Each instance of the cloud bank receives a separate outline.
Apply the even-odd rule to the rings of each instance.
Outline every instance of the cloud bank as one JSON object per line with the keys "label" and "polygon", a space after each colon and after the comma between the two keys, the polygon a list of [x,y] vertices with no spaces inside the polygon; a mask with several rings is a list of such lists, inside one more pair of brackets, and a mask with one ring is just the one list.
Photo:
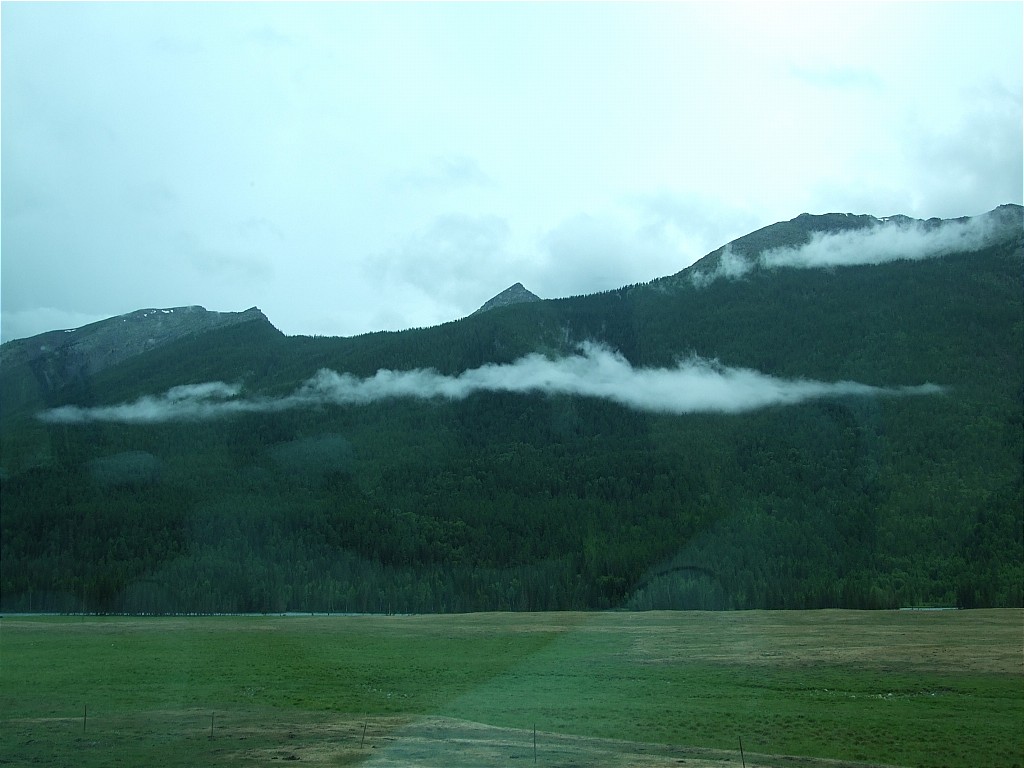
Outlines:
{"label": "cloud bank", "polygon": [[323,369],[288,396],[277,398],[242,398],[240,386],[216,382],[175,387],[159,397],[145,396],[131,403],[96,407],[67,406],[42,412],[38,418],[47,423],[79,424],[93,422],[145,424],[185,420],[203,420],[243,413],[268,412],[327,405],[358,406],[398,398],[462,400],[478,392],[568,395],[605,399],[639,411],[670,414],[707,413],[739,413],[770,406],[791,405],[814,399],[854,396],[863,397],[931,394],[941,393],[943,388],[930,384],[886,389],[852,381],[828,382],[804,379],[780,379],[750,369],[725,367],[715,362],[693,356],[671,368],[634,368],[620,353],[594,343],[581,344],[579,354],[552,360],[539,354],[530,354],[510,364],[489,364],[449,377],[429,368],[400,371],[382,369],[369,378]]}
{"label": "cloud bank", "polygon": [[757,266],[765,268],[826,268],[861,265],[873,265],[902,260],[914,261],[939,257],[958,252],[973,252],[997,243],[1006,236],[1009,223],[997,214],[961,220],[943,221],[937,224],[908,220],[903,217],[879,220],[877,224],[866,228],[834,232],[814,232],[808,242],[802,245],[768,249],[751,258],[735,253],[730,245],[725,247],[715,268],[711,270],[695,270],[690,274],[691,282],[698,288],[705,287],[720,278],[735,279],[743,276]]}

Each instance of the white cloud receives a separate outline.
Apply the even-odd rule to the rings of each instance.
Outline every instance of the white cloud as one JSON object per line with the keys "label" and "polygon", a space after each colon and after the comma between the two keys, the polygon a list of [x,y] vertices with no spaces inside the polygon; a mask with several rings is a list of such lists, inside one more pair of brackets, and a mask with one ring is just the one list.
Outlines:
{"label": "white cloud", "polygon": [[801,245],[775,248],[764,251],[751,259],[735,253],[729,245],[723,250],[714,269],[698,269],[690,272],[690,279],[694,286],[703,288],[720,278],[735,279],[744,276],[756,266],[772,269],[781,268],[828,268],[861,265],[870,265],[903,260],[913,261],[940,257],[957,252],[974,252],[1006,238],[1009,231],[1020,228],[1020,218],[1000,211],[964,220],[947,220],[939,222],[921,222],[901,218],[884,219],[869,227],[840,231],[819,231],[812,233],[809,241]]}
{"label": "white cloud", "polygon": [[508,365],[489,364],[451,377],[429,369],[398,371],[382,369],[367,379],[323,369],[291,394],[281,398],[236,398],[241,388],[220,382],[177,387],[158,397],[146,396],[132,403],[91,408],[67,406],[43,412],[38,418],[46,422],[71,424],[104,421],[141,424],[180,420],[201,420],[241,413],[265,412],[324,405],[359,406],[387,399],[401,398],[462,400],[477,392],[504,392],[526,394],[569,395],[605,399],[639,411],[674,414],[705,412],[738,413],[776,405],[791,405],[813,399],[855,396],[861,397],[934,394],[943,390],[932,384],[892,388],[878,387],[850,381],[828,382],[804,379],[780,379],[749,369],[724,367],[712,361],[694,357],[680,362],[675,368],[634,368],[622,355],[596,343],[582,344],[579,354],[553,360],[534,353]]}
{"label": "white cloud", "polygon": [[542,237],[538,245],[545,259],[539,290],[548,295],[576,295],[612,289],[637,280],[631,279],[650,255],[641,252],[626,230],[607,216],[598,217],[587,214],[577,214],[560,222]]}
{"label": "white cloud", "polygon": [[644,282],[677,272],[693,263],[726,241],[743,235],[756,224],[750,215],[719,201],[699,198],[690,194],[663,189],[656,193],[629,196],[615,207],[596,214],[579,213],[563,219],[540,238],[537,247],[541,257],[530,274],[518,278],[529,288],[544,296],[568,296],[614,289],[626,285]]}
{"label": "white cloud", "polygon": [[711,270],[694,270],[690,272],[690,278],[694,286],[698,288],[704,288],[719,278],[732,279],[737,279],[748,273],[754,266],[752,262],[741,255],[734,252],[730,243],[724,247],[718,258],[715,268]]}
{"label": "white cloud", "polygon": [[368,262],[365,267],[366,274],[384,284],[409,286],[421,292],[426,299],[442,305],[459,304],[485,293],[495,281],[504,288],[507,280],[515,282],[522,278],[515,276],[516,260],[509,252],[509,226],[505,220],[496,216],[482,215],[446,214],[435,217],[424,227],[408,235],[399,244]]}
{"label": "white cloud", "polygon": [[634,201],[639,218],[638,234],[660,247],[664,244],[684,257],[689,256],[691,260],[677,268],[688,265],[726,243],[751,231],[763,223],[749,211],[714,198],[706,192],[663,189],[657,192],[637,196]]}
{"label": "white cloud", "polygon": [[485,173],[474,159],[463,155],[454,154],[434,157],[421,167],[394,175],[391,182],[394,187],[432,193],[466,187],[473,188],[493,184],[493,180]]}
{"label": "white cloud", "polygon": [[144,396],[132,403],[86,408],[75,406],[66,406],[48,410],[40,414],[39,418],[44,422],[73,424],[93,422],[109,422],[135,424],[143,424],[187,420],[204,420],[232,413],[276,410],[271,400],[261,402],[232,400],[240,391],[240,386],[219,382],[209,382],[193,385],[183,385],[175,387],[158,397]]}
{"label": "white cloud", "polygon": [[953,217],[993,208],[1001,203],[1024,203],[1024,115],[1020,85],[1015,91],[997,82],[988,82],[965,90],[960,99],[972,107],[946,121],[933,121],[908,127],[905,143],[909,165],[916,183],[912,203],[936,216]]}
{"label": "white cloud", "polygon": [[882,263],[900,260],[918,260],[941,257],[954,252],[973,252],[992,244],[1004,232],[993,218],[980,216],[963,221],[944,221],[933,226],[923,222],[882,222],[869,228],[836,232],[815,232],[808,243],[797,247],[776,248],[760,253],[758,263],[769,268],[789,267],[802,268],[835,267]]}

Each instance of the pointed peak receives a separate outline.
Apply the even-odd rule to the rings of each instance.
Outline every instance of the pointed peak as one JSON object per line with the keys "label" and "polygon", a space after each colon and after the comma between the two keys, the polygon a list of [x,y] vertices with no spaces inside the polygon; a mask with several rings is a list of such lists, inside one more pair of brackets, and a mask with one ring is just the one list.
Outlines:
{"label": "pointed peak", "polygon": [[478,309],[473,314],[484,312],[495,308],[522,303],[540,301],[542,300],[523,286],[521,282],[517,282],[492,298],[486,302]]}

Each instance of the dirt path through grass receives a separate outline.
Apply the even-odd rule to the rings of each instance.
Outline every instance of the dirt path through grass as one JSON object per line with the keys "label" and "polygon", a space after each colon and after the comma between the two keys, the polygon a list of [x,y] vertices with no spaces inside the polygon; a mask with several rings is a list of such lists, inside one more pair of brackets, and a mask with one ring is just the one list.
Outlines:
{"label": "dirt path through grass", "polygon": [[[732,768],[742,762],[739,751],[718,750],[572,736],[538,731],[535,751],[533,731],[492,726],[449,718],[429,717],[406,724],[390,719],[368,719],[364,736],[363,723],[352,721],[330,724],[291,725],[280,728],[279,738],[284,745],[265,749],[242,749],[234,755],[222,755],[230,762],[264,764],[271,761],[291,761],[309,765],[335,766],[357,764],[379,768],[475,768],[500,765],[543,766],[550,768],[663,768],[685,766],[692,768]],[[823,759],[760,755],[744,752],[746,768],[877,768],[877,764],[856,763]]]}

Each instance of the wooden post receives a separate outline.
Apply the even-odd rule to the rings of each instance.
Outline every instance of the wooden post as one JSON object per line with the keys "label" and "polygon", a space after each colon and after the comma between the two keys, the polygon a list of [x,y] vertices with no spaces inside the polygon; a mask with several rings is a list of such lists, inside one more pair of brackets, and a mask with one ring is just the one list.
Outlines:
{"label": "wooden post", "polygon": [[214,714],[215,713],[211,712],[211,719],[210,734],[209,738],[212,740],[214,737]]}
{"label": "wooden post", "polygon": [[361,741],[360,742],[360,749],[362,749],[364,743],[367,725],[366,721],[364,719],[364,725],[362,733]]}
{"label": "wooden post", "polygon": [[739,745],[741,754],[741,758],[742,768],[745,768],[745,760],[742,742],[742,738],[739,736]]}
{"label": "wooden post", "polygon": [[536,724],[534,724],[533,731],[533,740],[534,762],[536,766],[537,760],[537,739]]}
{"label": "wooden post", "polygon": [[88,704],[84,705],[83,718],[83,735],[86,731],[87,719],[87,705]]}

